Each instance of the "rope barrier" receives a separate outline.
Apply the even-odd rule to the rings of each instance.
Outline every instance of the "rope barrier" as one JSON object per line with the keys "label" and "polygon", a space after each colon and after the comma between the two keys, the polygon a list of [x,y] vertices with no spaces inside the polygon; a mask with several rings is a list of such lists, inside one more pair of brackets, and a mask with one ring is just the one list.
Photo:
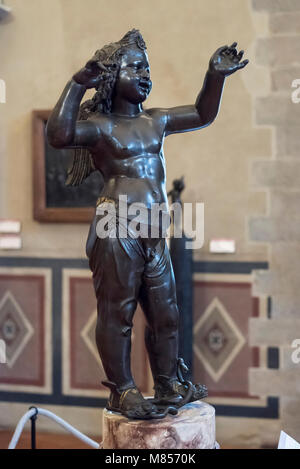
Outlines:
{"label": "rope barrier", "polygon": [[59,425],[79,439],[88,445],[96,449],[100,449],[100,444],[99,444],[82,433],[69,424],[64,420],[53,413],[47,410],[40,408],[33,407],[23,415],[23,416],[19,421],[11,441],[9,445],[8,449],[15,449],[22,433],[25,425],[29,420],[40,415],[44,416],[55,421]]}

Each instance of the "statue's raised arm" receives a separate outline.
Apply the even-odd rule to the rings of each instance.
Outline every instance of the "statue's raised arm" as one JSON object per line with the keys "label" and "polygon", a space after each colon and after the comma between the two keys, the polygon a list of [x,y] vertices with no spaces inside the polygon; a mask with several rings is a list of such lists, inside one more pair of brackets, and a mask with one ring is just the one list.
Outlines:
{"label": "statue's raised arm", "polygon": [[78,121],[79,110],[81,101],[87,89],[98,88],[101,78],[99,65],[95,59],[91,59],[81,70],[74,75],[72,79],[67,84],[60,98],[52,112],[48,121],[47,128],[47,135],[49,143],[56,148],[75,147],[92,147],[98,137],[98,130],[92,121],[84,120]]}
{"label": "statue's raised arm", "polygon": [[203,86],[198,96],[194,105],[180,106],[166,110],[166,124],[165,131],[166,135],[200,129],[211,124],[217,116],[221,100],[225,79],[228,76],[243,68],[247,65],[248,60],[241,61],[243,56],[243,51],[238,52],[236,48],[237,44],[235,41],[230,47],[224,46],[218,49],[213,55],[210,60],[208,70],[206,74]]}

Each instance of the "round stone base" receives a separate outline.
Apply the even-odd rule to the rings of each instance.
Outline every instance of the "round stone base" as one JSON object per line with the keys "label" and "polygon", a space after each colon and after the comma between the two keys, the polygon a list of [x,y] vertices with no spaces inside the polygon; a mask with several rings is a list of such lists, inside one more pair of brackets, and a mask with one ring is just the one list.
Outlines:
{"label": "round stone base", "polygon": [[104,410],[103,423],[103,441],[102,445],[103,449],[215,449],[215,411],[213,407],[202,401],[197,401],[186,405],[178,411],[176,416],[168,415],[164,419],[154,420],[129,420],[120,414]]}

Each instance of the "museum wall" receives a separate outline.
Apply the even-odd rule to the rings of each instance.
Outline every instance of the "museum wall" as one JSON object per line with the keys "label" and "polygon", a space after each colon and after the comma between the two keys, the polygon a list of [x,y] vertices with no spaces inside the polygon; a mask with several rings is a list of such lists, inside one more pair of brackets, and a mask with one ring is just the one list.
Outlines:
{"label": "museum wall", "polygon": [[[289,339],[271,335],[285,323],[288,330],[298,311],[296,281],[291,281],[289,267],[299,277],[292,246],[296,241],[288,229],[290,218],[286,217],[283,226],[279,220],[288,203],[292,208],[291,217],[296,216],[299,141],[296,128],[286,124],[291,76],[296,79],[299,68],[288,68],[299,51],[299,32],[296,21],[291,34],[288,27],[298,3],[248,0],[175,1],[95,0],[9,0],[13,13],[11,20],[0,23],[0,76],[7,84],[7,103],[0,105],[0,218],[20,219],[22,223],[22,250],[0,252],[0,320],[7,308],[13,308],[23,331],[22,342],[12,346],[10,368],[0,368],[0,427],[13,427],[27,405],[39,402],[91,435],[101,432],[101,410],[96,411],[106,394],[100,383],[102,373],[93,341],[93,330],[95,323],[95,301],[84,249],[89,224],[41,223],[33,220],[32,128],[32,110],[51,110],[67,81],[103,44],[118,39],[132,27],[140,28],[147,44],[154,87],[147,106],[169,107],[193,102],[201,87],[210,56],[219,46],[237,40],[250,60],[247,69],[227,79],[220,113],[213,125],[199,132],[170,136],[165,142],[168,190],[174,179],[184,175],[186,184],[183,202],[205,202],[205,245],[194,254],[194,376],[208,384],[211,402],[217,409],[217,438],[221,444],[252,447],[276,445],[282,422],[287,425],[298,403],[297,397],[286,393],[283,383],[287,376],[279,367],[279,354],[288,363]],[[205,340],[204,331],[217,322],[228,334],[226,363],[216,359],[209,350],[204,349]],[[144,373],[146,359],[140,334],[135,334],[135,355],[143,358],[133,363],[139,385],[145,391],[150,389],[150,376]],[[218,255],[209,253],[209,241],[213,238],[228,238],[236,240],[236,254]],[[278,297],[276,288],[281,283],[281,273],[287,279]],[[299,424],[292,423],[292,434],[299,437]],[[140,313],[136,320],[136,329],[144,327]],[[269,329],[267,324],[272,313],[276,324]],[[297,386],[294,369],[288,370]]]}
{"label": "museum wall", "polygon": [[[210,56],[221,45],[238,40],[240,47],[246,49],[251,60],[251,48],[258,29],[266,25],[254,22],[247,1],[230,1],[230,8],[222,0],[211,3],[193,0],[184,5],[179,1],[149,2],[88,0],[84,4],[78,0],[12,0],[8,3],[13,9],[13,20],[7,24],[1,24],[1,74],[7,85],[7,103],[1,114],[2,143],[2,217],[19,218],[22,222],[23,250],[10,255],[56,257],[83,257],[88,225],[68,226],[35,223],[32,217],[33,186],[32,181],[31,113],[33,109],[52,109],[67,81],[92,56],[96,49],[110,41],[118,40],[130,28],[139,27],[147,42],[154,87],[147,106],[172,106],[193,103],[201,87]],[[248,213],[264,214],[265,205],[264,195],[248,189],[249,165],[252,159],[270,154],[270,132],[266,129],[254,128],[252,120],[252,89],[265,86],[259,74],[252,82],[257,68],[253,62],[248,70],[227,80],[220,115],[212,126],[199,132],[173,136],[165,141],[165,153],[167,164],[168,189],[175,177],[185,176],[187,189],[184,193],[184,201],[205,202],[205,247],[194,254],[199,258],[209,258],[208,243],[213,236],[236,239],[237,251],[234,260],[266,260],[265,248],[249,242],[246,235],[246,219]]]}

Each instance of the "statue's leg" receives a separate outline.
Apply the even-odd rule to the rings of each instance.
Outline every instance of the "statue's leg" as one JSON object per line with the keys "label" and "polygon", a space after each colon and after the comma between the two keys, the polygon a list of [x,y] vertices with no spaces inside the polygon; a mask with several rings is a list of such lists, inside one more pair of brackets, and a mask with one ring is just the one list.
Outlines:
{"label": "statue's leg", "polygon": [[107,407],[108,409],[121,412],[128,418],[163,418],[167,412],[158,410],[154,404],[147,401],[136,387],[131,372],[130,361],[132,322],[137,303],[138,294],[144,269],[145,259],[139,251],[138,241],[118,238],[106,238],[104,239],[97,239],[90,254],[90,265],[93,272],[94,285],[97,299],[98,316],[96,330],[96,342],[105,372],[108,380],[103,383],[110,388],[111,392]]}
{"label": "statue's leg", "polygon": [[207,388],[199,384],[194,385],[182,378],[184,366],[183,360],[178,358],[178,321],[179,317],[177,305],[175,282],[172,266],[167,246],[162,240],[157,247],[155,257],[147,266],[144,273],[143,283],[139,299],[148,323],[145,332],[145,339],[155,386],[155,398],[159,404],[173,405],[180,406],[184,404],[207,396]]}
{"label": "statue's leg", "polygon": [[165,240],[161,240],[157,245],[155,251],[155,257],[146,265],[139,300],[145,315],[147,322],[147,326],[145,334],[146,344],[150,360],[152,372],[154,376],[163,375],[173,378],[177,378],[178,340],[179,314],[177,304],[174,275],[168,249]]}
{"label": "statue's leg", "polygon": [[90,257],[90,263],[92,270],[97,303],[98,317],[96,331],[96,342],[105,372],[109,381],[115,383],[118,388],[126,388],[135,384],[132,376],[130,366],[131,337],[133,316],[137,306],[137,297],[141,282],[144,265],[144,260],[133,252],[126,252],[123,248],[122,244],[127,241],[109,237],[104,239],[97,239]]}

